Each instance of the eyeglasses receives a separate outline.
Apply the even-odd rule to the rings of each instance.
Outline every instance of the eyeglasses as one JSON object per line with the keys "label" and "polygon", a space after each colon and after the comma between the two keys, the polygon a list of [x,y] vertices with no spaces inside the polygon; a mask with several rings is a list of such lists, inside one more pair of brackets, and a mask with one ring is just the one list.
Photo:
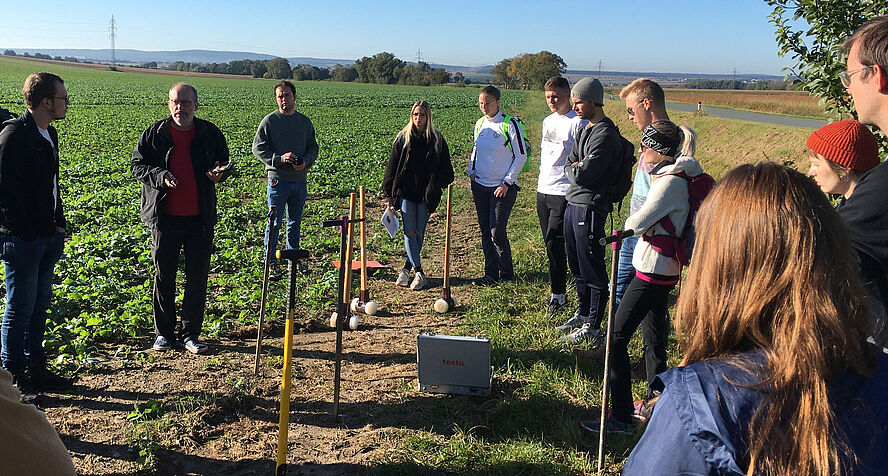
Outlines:
{"label": "eyeglasses", "polygon": [[52,99],[56,99],[63,100],[64,102],[69,104],[70,103],[69,96],[64,96],[62,97],[52,97]]}
{"label": "eyeglasses", "polygon": [[170,99],[169,101],[170,103],[175,105],[179,105],[183,107],[191,107],[194,102],[190,100],[176,100]]}
{"label": "eyeglasses", "polygon": [[[635,114],[633,107],[627,107],[626,109],[627,113],[631,116],[634,116]],[[635,106],[644,102],[644,99],[643,99],[639,101],[638,101]]]}
{"label": "eyeglasses", "polygon": [[860,72],[867,69],[873,68],[874,65],[870,65],[868,66],[864,66],[860,68],[850,71],[846,70],[839,73],[839,77],[843,86],[847,88],[851,83],[851,76],[856,73]]}

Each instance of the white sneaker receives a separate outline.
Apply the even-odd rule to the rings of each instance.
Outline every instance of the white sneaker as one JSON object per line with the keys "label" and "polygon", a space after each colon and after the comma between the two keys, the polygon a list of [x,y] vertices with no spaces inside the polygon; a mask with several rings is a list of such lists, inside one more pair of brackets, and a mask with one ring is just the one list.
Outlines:
{"label": "white sneaker", "polygon": [[588,342],[593,349],[597,348],[601,345],[603,338],[601,331],[598,329],[593,329],[590,322],[586,322],[580,327],[574,330],[569,334],[560,338],[563,341],[568,341],[574,345]]}
{"label": "white sneaker", "polygon": [[411,289],[417,291],[422,289],[426,286],[427,282],[426,278],[423,272],[419,271],[415,273],[415,276],[410,286]]}
{"label": "white sneaker", "polygon": [[409,271],[405,269],[402,269],[399,274],[397,279],[395,283],[399,286],[406,287],[410,284],[410,278]]}
{"label": "white sneaker", "polygon": [[589,320],[589,316],[583,316],[579,314],[579,310],[577,310],[567,321],[560,325],[556,326],[555,329],[564,333],[569,333],[578,328],[582,326],[585,322]]}

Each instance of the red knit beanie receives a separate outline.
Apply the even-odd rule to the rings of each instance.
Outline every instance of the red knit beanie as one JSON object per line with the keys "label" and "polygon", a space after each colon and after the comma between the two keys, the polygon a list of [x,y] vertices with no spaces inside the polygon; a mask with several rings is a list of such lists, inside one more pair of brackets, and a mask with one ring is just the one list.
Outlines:
{"label": "red knit beanie", "polygon": [[857,171],[867,171],[875,167],[880,163],[877,140],[871,131],[865,126],[855,120],[841,120],[822,127],[811,134],[806,141],[807,147],[828,160]]}

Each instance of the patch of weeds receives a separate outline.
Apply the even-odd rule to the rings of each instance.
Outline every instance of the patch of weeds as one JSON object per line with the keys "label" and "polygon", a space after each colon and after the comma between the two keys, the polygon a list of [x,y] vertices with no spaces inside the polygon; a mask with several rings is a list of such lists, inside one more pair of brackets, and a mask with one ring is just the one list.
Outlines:
{"label": "patch of weeds", "polygon": [[142,422],[150,420],[155,420],[166,414],[162,402],[153,399],[140,406],[139,404],[134,404],[134,410],[128,415],[127,420],[134,423]]}

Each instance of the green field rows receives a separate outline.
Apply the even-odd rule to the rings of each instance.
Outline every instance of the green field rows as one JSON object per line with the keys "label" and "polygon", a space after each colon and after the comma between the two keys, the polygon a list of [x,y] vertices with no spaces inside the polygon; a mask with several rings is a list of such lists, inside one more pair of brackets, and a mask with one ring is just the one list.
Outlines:
{"label": "green field rows", "polygon": [[[72,102],[66,119],[54,123],[60,133],[61,181],[71,240],[66,244],[66,256],[60,263],[47,345],[64,360],[77,361],[88,356],[90,345],[124,336],[147,335],[151,330],[151,268],[149,252],[149,230],[139,222],[139,184],[130,174],[130,156],[141,132],[156,120],[167,116],[166,95],[170,85],[182,78],[160,75],[124,73],[54,65],[50,69],[64,78]],[[337,248],[336,234],[320,228],[319,221],[338,215],[349,192],[364,184],[372,197],[376,195],[395,134],[407,121],[410,106],[418,99],[427,99],[434,108],[435,124],[447,138],[458,169],[471,144],[471,126],[478,115],[476,89],[406,87],[314,82],[298,84],[296,108],[314,120],[321,156],[309,177],[310,196],[303,228],[303,246],[317,255],[332,255]],[[216,248],[211,264],[210,301],[205,327],[212,336],[256,318],[265,196],[264,169],[251,152],[252,139],[261,118],[275,108],[271,81],[210,78],[184,78],[199,89],[199,117],[215,122],[224,133],[237,168],[236,175],[218,187],[220,220],[216,230]],[[0,105],[20,114],[23,109],[20,89],[25,77],[40,65],[27,61],[0,58]],[[333,302],[334,274],[319,269],[314,273],[304,273],[300,284],[302,303],[307,309],[319,311]],[[524,100],[523,93],[505,94],[504,101],[514,107]],[[379,239],[377,253],[391,252],[397,244]],[[283,291],[271,295],[270,308],[283,307]]]}

